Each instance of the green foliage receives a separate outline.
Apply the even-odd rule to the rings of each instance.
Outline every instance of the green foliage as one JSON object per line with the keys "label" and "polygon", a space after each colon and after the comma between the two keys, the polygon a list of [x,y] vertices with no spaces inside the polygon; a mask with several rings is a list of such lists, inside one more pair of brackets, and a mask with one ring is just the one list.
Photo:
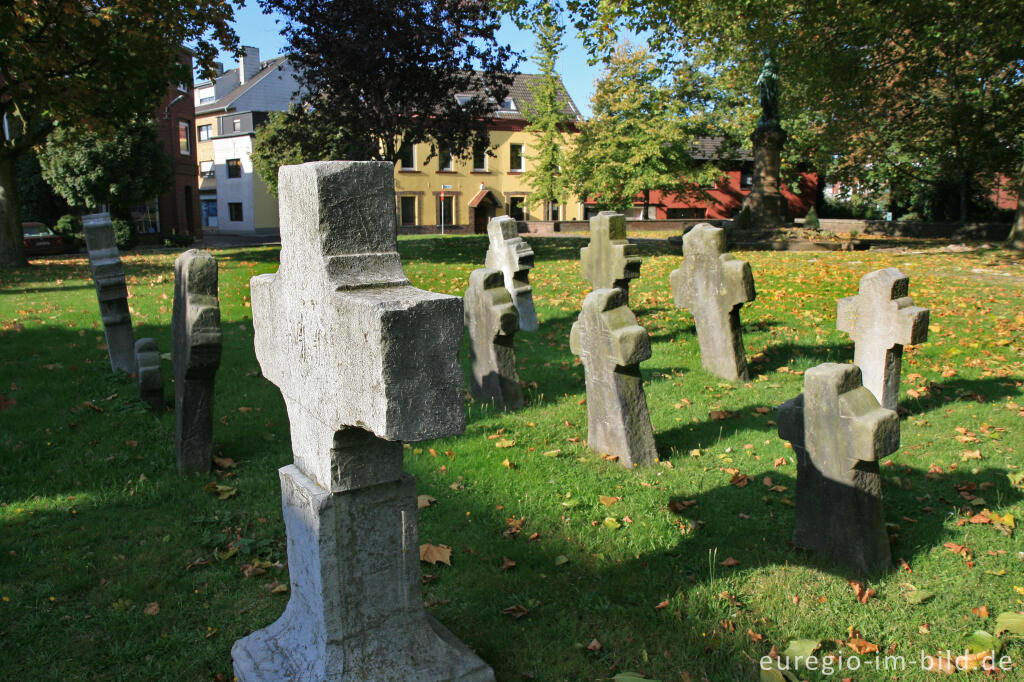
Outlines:
{"label": "green foliage", "polygon": [[32,149],[18,157],[16,164],[17,190],[19,199],[21,222],[38,221],[49,225],[55,223],[60,216],[68,210],[68,204],[43,180],[37,154]]}
{"label": "green foliage", "polygon": [[112,224],[115,236],[115,240],[119,250],[124,251],[131,250],[139,243],[139,236],[133,225],[127,220],[117,218],[112,220]]}
{"label": "green foliage", "polygon": [[139,121],[104,135],[81,128],[60,127],[51,134],[39,158],[44,179],[71,205],[95,208],[105,204],[122,211],[132,204],[141,202],[164,193],[173,183],[171,161],[158,137],[155,124],[147,121]]}
{"label": "green foliage", "polygon": [[61,236],[67,251],[72,252],[76,252],[84,243],[84,237],[82,221],[80,217],[72,214],[65,214],[60,217],[52,228],[55,233]]}
{"label": "green foliage", "polygon": [[5,121],[6,133],[0,141],[0,268],[24,264],[14,163],[26,151],[43,143],[55,125],[101,130],[124,125],[140,117],[150,117],[172,83],[184,82],[191,77],[189,66],[181,61],[184,45],[189,45],[201,66],[208,71],[218,52],[214,40],[226,49],[235,50],[239,44],[231,24],[235,3],[230,0],[192,0],[182,3],[163,0],[120,0],[116,2],[83,2],[79,0],[42,0],[35,2],[2,2],[0,8],[0,119]]}
{"label": "green foliage", "polygon": [[537,52],[534,58],[539,72],[539,79],[530,83],[534,103],[524,111],[528,124],[525,130],[536,134],[536,142],[531,149],[536,152],[527,156],[531,163],[523,178],[533,190],[529,197],[530,205],[563,204],[568,198],[567,176],[563,174],[564,150],[567,145],[569,127],[576,117],[566,112],[567,97],[555,68],[557,59],[562,47],[564,28],[558,21],[554,8],[549,4],[544,4],[540,23],[536,26],[537,42]]}
{"label": "green foliage", "polygon": [[[351,160],[397,160],[401,145],[435,141],[457,156],[471,149],[475,143],[487,144],[487,123],[495,102],[505,99],[517,61],[511,48],[497,41],[501,15],[489,2],[457,0],[413,0],[322,2],[311,0],[263,0],[262,7],[279,11],[285,18],[284,34],[288,41],[299,81],[304,88],[302,106],[289,115],[289,126],[304,118],[313,118],[329,129],[347,132]],[[457,101],[456,94],[473,94],[467,101]]]}
{"label": "green foliage", "polygon": [[815,207],[812,206],[805,216],[804,227],[810,229],[820,229],[820,222]]}
{"label": "green foliage", "polygon": [[633,206],[635,197],[643,193],[646,205],[650,190],[660,190],[680,196],[704,196],[699,187],[718,178],[718,170],[693,158],[692,151],[696,138],[705,132],[699,120],[689,117],[684,107],[686,103],[672,79],[644,48],[623,44],[613,53],[596,86],[592,101],[593,117],[582,124],[567,164],[570,188],[579,196],[593,198],[601,209],[623,211]]}

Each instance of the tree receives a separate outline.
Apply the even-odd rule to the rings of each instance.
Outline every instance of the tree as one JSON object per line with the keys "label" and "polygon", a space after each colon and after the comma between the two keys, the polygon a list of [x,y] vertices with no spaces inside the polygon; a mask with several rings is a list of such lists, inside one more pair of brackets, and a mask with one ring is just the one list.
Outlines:
{"label": "tree", "polygon": [[108,134],[83,129],[60,126],[51,133],[39,158],[44,178],[56,192],[72,206],[95,208],[104,204],[110,205],[114,218],[127,218],[129,206],[162,194],[173,185],[172,163],[158,136],[155,124],[149,121],[137,121]]}
{"label": "tree", "polygon": [[175,0],[120,0],[115,3],[93,0],[38,0],[0,3],[0,120],[6,121],[6,131],[0,140],[0,268],[25,265],[15,175],[16,162],[27,150],[42,143],[55,125],[60,124],[96,129],[110,128],[151,113],[170,84],[192,78],[178,59],[182,44],[194,43],[199,64],[209,72],[217,52],[214,41],[228,49],[237,49],[237,39],[230,25],[235,0],[192,0],[184,4]]}
{"label": "tree", "polygon": [[286,112],[271,112],[266,122],[256,130],[251,157],[254,170],[263,180],[272,194],[277,195],[278,170],[281,165],[299,164],[310,161],[358,158],[359,149],[352,144],[353,137],[343,130],[332,126],[329,121],[324,120],[319,110],[303,112],[293,107]]}
{"label": "tree", "polygon": [[[998,174],[1014,175],[1019,164],[1024,118],[1024,65],[1019,37],[1024,29],[1024,15],[1017,0],[922,0],[912,3],[880,3],[864,0],[825,4],[811,0],[769,0],[735,3],[700,0],[684,3],[665,0],[639,0],[611,3],[600,0],[572,0],[575,20],[595,54],[607,54],[613,49],[617,28],[641,32],[664,60],[685,60],[714,74],[716,87],[739,103],[746,101],[745,113],[737,117],[728,106],[714,111],[752,130],[754,112],[750,96],[762,52],[767,49],[778,57],[786,88],[780,113],[790,134],[783,160],[783,171],[791,176],[800,162],[808,162],[831,176],[882,192],[909,186],[938,188],[953,181],[957,187],[958,218],[967,219],[972,185],[991,183]],[[531,0],[508,0],[514,4],[532,6]]]}
{"label": "tree", "polygon": [[529,197],[530,205],[561,204],[565,202],[568,192],[567,177],[562,173],[569,131],[576,117],[568,114],[565,108],[567,103],[559,76],[555,69],[558,56],[562,49],[564,28],[559,22],[553,6],[546,2],[540,10],[537,27],[537,48],[534,60],[538,68],[540,77],[529,84],[533,98],[532,104],[526,107],[524,113],[528,122],[525,130],[536,134],[535,154],[529,156],[531,167],[524,175],[524,180],[534,190]]}
{"label": "tree", "polygon": [[669,77],[645,49],[623,44],[611,55],[606,68],[598,80],[591,102],[593,117],[583,123],[567,164],[572,189],[580,196],[593,198],[601,209],[623,211],[632,207],[636,196],[643,194],[643,213],[646,217],[652,189],[678,195],[703,196],[699,186],[717,178],[719,171],[694,159],[692,155],[693,143],[704,131],[688,116]]}
{"label": "tree", "polygon": [[316,0],[260,0],[264,8],[280,11],[287,19],[283,32],[290,44],[290,56],[305,92],[301,106],[289,115],[286,125],[298,127],[320,125],[346,131],[348,158],[397,160],[403,144],[429,142],[458,156],[478,144],[488,144],[487,123],[495,102],[505,99],[512,78],[507,72],[515,67],[514,53],[495,39],[501,17],[487,0],[350,0],[343,2],[320,2]]}

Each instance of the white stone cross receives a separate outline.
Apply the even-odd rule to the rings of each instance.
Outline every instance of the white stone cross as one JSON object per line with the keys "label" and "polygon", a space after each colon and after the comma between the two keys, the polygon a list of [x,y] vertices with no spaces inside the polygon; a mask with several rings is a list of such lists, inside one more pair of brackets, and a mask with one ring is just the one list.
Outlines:
{"label": "white stone cross", "polygon": [[903,345],[923,343],[927,338],[930,310],[914,305],[909,295],[909,278],[896,268],[885,268],[864,275],[860,281],[858,295],[839,299],[837,307],[837,328],[849,334],[855,342],[854,363],[862,369],[864,385],[885,408],[895,410],[898,404]]}
{"label": "white stone cross", "polygon": [[535,331],[540,329],[532,296],[532,288],[528,282],[529,272],[534,266],[534,252],[526,241],[519,237],[517,222],[509,216],[499,216],[490,220],[487,227],[489,246],[485,260],[485,267],[499,270],[503,273],[505,285],[519,314],[519,327],[521,331]]}
{"label": "white stone cross", "polygon": [[274,623],[236,642],[231,652],[238,680],[494,680],[489,667],[424,611],[420,586],[415,479],[402,472],[402,442],[456,435],[464,429],[463,376],[457,361],[463,322],[462,299],[413,288],[405,277],[397,251],[392,164],[383,162],[316,162],[279,169],[282,248],[278,273],[253,277],[251,284],[256,353],[264,375],[281,389],[289,415],[294,463],[280,469],[292,594],[284,615]]}

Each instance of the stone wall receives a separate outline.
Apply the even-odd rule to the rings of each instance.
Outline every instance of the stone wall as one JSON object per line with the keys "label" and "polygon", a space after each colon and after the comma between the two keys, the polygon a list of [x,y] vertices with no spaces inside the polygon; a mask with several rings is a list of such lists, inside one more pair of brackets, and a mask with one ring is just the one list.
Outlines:
{"label": "stone wall", "polygon": [[[923,237],[973,239],[1000,241],[1005,239],[1009,233],[1010,225],[1006,223],[970,223],[963,225],[956,223],[922,222],[912,221],[904,222],[877,220],[847,219],[820,219],[820,230],[837,234],[850,233],[921,238]],[[798,219],[796,224],[802,224],[804,220]]]}

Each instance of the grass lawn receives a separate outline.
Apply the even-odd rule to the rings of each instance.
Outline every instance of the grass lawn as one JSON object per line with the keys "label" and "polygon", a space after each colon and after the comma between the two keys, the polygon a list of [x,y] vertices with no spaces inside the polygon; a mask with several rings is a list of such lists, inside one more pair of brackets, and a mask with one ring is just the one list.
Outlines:
{"label": "grass lawn", "polygon": [[[819,654],[853,655],[858,638],[906,661],[906,670],[865,653],[860,671],[799,671],[799,679],[924,680],[935,676],[920,670],[921,652],[963,651],[968,634],[994,630],[999,613],[1024,610],[1024,547],[1012,527],[968,520],[982,510],[1024,519],[1024,266],[1005,252],[839,253],[749,253],[759,297],[741,312],[753,379],[747,384],[726,383],[702,371],[691,315],[673,307],[667,276],[682,260],[677,250],[644,243],[642,276],[631,285],[631,306],[652,339],[653,357],[641,365],[661,462],[643,470],[627,470],[587,449],[583,370],[568,349],[568,332],[586,292],[577,261],[582,238],[531,238],[537,264],[531,277],[542,330],[516,336],[521,379],[527,382],[527,408],[509,415],[469,402],[467,431],[459,437],[407,445],[405,465],[436,503],[420,512],[420,541],[452,547],[452,566],[423,564],[426,608],[489,663],[501,680],[590,680],[632,671],[657,680],[758,680],[758,658],[795,640],[820,640]],[[230,647],[236,639],[277,619],[289,595],[277,469],[291,461],[287,419],[279,390],[260,376],[254,354],[248,282],[252,275],[276,270],[277,248],[218,250],[225,354],[217,377],[214,432],[218,454],[237,466],[182,480],[175,473],[172,411],[154,414],[140,404],[132,378],[110,373],[94,291],[85,258],[55,258],[0,276],[0,675],[7,680],[61,679],[188,680],[231,679]],[[775,434],[776,407],[802,390],[803,371],[822,362],[851,362],[853,345],[834,325],[837,298],[854,294],[862,274],[889,265],[908,273],[915,303],[932,309],[929,341],[904,352],[902,448],[882,466],[896,568],[865,583],[878,594],[861,604],[847,581],[856,577],[790,545],[796,470],[791,449]],[[419,287],[461,296],[472,268],[482,266],[486,237],[402,238],[405,272]],[[136,338],[151,336],[169,353],[174,252],[125,256]],[[1004,652],[1017,667],[1003,679],[1024,679],[1024,641],[1004,634]],[[236,490],[223,501],[205,489],[212,482]],[[517,605],[529,613],[518,619],[502,611]],[[163,362],[169,398],[173,366]]]}

